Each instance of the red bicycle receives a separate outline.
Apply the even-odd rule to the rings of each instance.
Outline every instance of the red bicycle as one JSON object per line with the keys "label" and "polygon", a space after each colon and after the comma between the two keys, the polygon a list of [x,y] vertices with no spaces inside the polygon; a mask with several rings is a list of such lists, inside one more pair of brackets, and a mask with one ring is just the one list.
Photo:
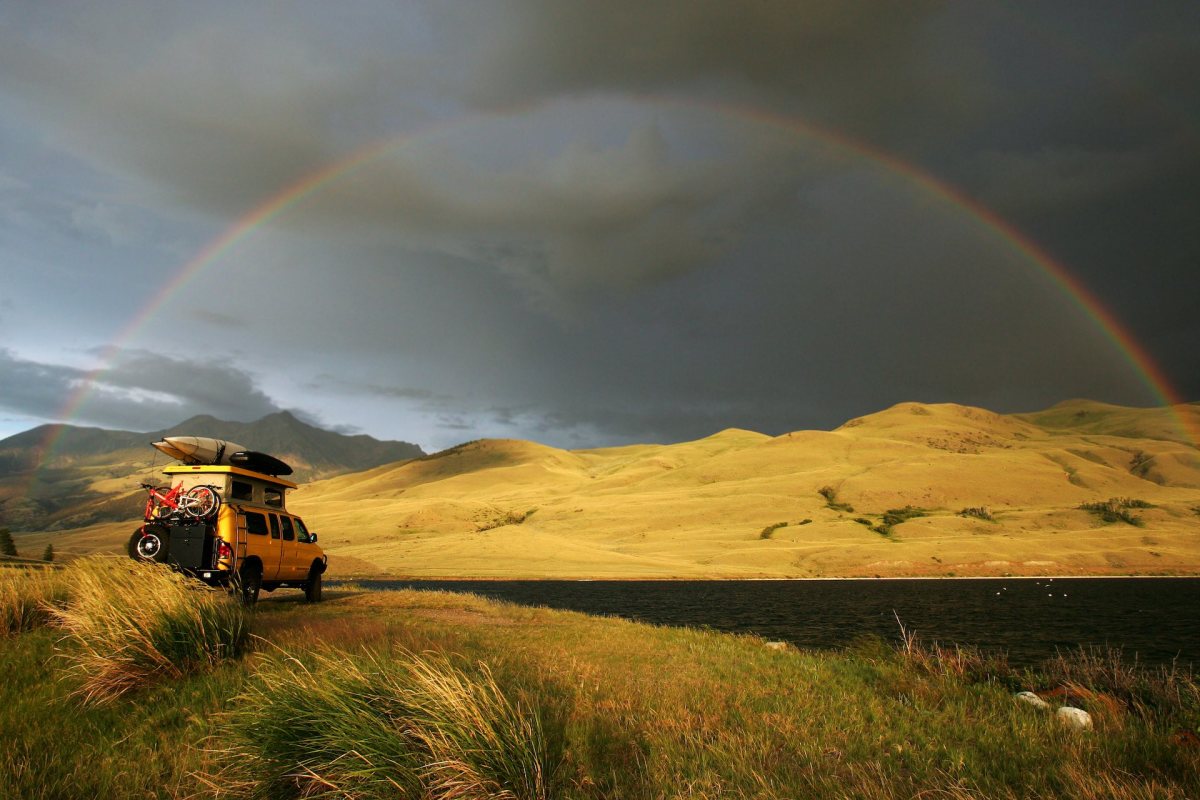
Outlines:
{"label": "red bicycle", "polygon": [[182,516],[200,520],[215,516],[219,510],[221,502],[219,494],[212,486],[197,486],[183,492],[181,483],[169,489],[155,487],[151,484],[140,484],[148,493],[143,520],[150,522],[173,516]]}

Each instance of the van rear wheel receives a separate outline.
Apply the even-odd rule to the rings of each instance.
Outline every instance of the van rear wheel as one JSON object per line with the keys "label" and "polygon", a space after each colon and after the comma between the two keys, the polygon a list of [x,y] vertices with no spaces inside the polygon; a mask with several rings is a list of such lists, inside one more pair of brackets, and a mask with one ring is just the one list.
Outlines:
{"label": "van rear wheel", "polygon": [[315,566],[310,571],[308,579],[303,586],[306,601],[311,603],[316,602],[320,602],[322,598],[322,575]]}
{"label": "van rear wheel", "polygon": [[257,602],[262,585],[262,572],[260,566],[252,563],[243,566],[239,571],[233,586],[234,591],[243,605],[253,607]]}

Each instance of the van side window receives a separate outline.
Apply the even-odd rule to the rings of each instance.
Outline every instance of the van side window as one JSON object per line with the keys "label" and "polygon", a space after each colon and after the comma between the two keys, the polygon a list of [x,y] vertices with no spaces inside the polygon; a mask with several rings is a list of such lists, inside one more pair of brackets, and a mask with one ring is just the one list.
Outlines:
{"label": "van side window", "polygon": [[244,516],[245,518],[247,532],[251,534],[264,535],[268,533],[266,518],[264,514],[253,512],[246,512]]}
{"label": "van side window", "polygon": [[291,518],[285,516],[281,516],[279,518],[282,531],[282,538],[286,541],[294,541],[295,536]]}
{"label": "van side window", "polygon": [[296,525],[298,541],[305,543],[312,541],[310,535],[303,521],[299,518],[295,518],[295,525]]}
{"label": "van side window", "polygon": [[267,506],[278,508],[283,508],[283,491],[277,488],[267,487],[264,490],[264,501]]}
{"label": "van side window", "polygon": [[271,532],[271,539],[280,539],[280,533],[279,520],[276,515],[272,514],[270,516]]}
{"label": "van side window", "polygon": [[230,498],[233,500],[248,501],[252,501],[253,497],[253,486],[248,482],[233,480],[231,486]]}

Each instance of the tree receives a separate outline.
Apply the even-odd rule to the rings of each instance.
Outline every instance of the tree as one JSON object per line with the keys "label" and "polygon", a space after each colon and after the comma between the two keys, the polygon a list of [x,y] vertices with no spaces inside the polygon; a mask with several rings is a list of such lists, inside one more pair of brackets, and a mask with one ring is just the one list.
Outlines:
{"label": "tree", "polygon": [[52,562],[54,559],[54,553],[53,544],[48,543],[42,556],[42,560],[48,562]]}
{"label": "tree", "polygon": [[0,527],[0,556],[9,557],[16,557],[18,554],[14,541],[8,528],[6,527]]}

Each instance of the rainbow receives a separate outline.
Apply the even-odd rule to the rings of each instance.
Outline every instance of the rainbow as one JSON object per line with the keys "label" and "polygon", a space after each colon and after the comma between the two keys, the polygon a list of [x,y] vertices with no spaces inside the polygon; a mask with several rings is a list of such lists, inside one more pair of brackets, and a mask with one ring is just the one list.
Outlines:
{"label": "rainbow", "polygon": [[[964,214],[1005,242],[1012,250],[1047,274],[1055,285],[1090,317],[1132,366],[1155,398],[1171,412],[1191,442],[1200,443],[1200,439],[1179,412],[1170,408],[1183,402],[1154,360],[1106,307],[1065,267],[1004,218],[965,193],[892,154],[840,132],[827,129],[800,118],[753,108],[658,96],[639,96],[634,99],[654,106],[712,113],[749,121],[810,139],[883,169]],[[56,417],[65,422],[75,417],[102,375],[109,369],[122,348],[176,294],[207,267],[263,226],[306,198],[402,146],[448,130],[477,125],[484,117],[470,117],[369,144],[295,181],[243,215],[184,264],[102,350],[96,367],[83,377]],[[54,426],[43,443],[41,462],[48,460],[61,433],[61,426]]]}

